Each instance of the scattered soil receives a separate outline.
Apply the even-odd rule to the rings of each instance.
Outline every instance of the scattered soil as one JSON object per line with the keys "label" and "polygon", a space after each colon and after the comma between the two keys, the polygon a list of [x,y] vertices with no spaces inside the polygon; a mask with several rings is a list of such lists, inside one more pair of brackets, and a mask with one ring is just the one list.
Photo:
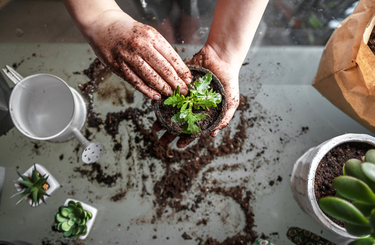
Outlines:
{"label": "scattered soil", "polygon": [[94,163],[89,165],[91,168],[91,170],[84,169],[80,167],[77,167],[73,169],[74,172],[78,172],[80,173],[82,177],[87,177],[87,179],[91,182],[96,181],[97,183],[106,185],[107,187],[111,187],[115,185],[117,181],[118,178],[122,178],[122,174],[120,173],[116,173],[112,175],[105,174],[102,169],[101,165],[97,163]]}
{"label": "scattered soil", "polygon": [[[373,146],[365,143],[352,142],[348,143],[345,143],[337,146],[328,152],[323,158],[318,166],[317,170],[316,170],[314,187],[315,191],[315,195],[318,202],[321,198],[329,196],[335,196],[336,192],[332,185],[333,179],[339,176],[343,175],[342,169],[346,161],[353,158],[357,159],[361,159],[365,154],[368,150],[374,148]],[[345,228],[345,222],[340,221],[330,217],[332,221],[341,226]]]}
{"label": "scattered soil", "polygon": [[[127,153],[126,160],[132,156],[131,152],[137,152],[138,159],[149,159],[149,167],[151,174],[156,169],[152,159],[158,159],[162,161],[165,169],[163,177],[156,179],[152,179],[154,184],[153,188],[155,215],[150,224],[155,224],[157,219],[161,219],[168,206],[176,213],[182,210],[190,210],[194,212],[208,193],[213,193],[231,198],[240,205],[246,216],[246,223],[244,229],[221,243],[211,238],[204,239],[199,237],[195,238],[201,244],[243,244],[252,243],[257,238],[257,234],[253,230],[254,224],[253,213],[249,204],[252,193],[244,187],[238,186],[226,188],[218,187],[201,188],[195,196],[195,200],[189,206],[181,203],[185,197],[186,193],[192,188],[193,182],[204,168],[217,158],[241,153],[246,139],[246,129],[256,125],[269,124],[264,117],[260,116],[254,118],[246,119],[244,115],[244,111],[250,111],[250,98],[240,95],[240,104],[238,108],[240,120],[234,132],[229,129],[223,130],[221,142],[216,142],[209,136],[204,136],[197,139],[197,143],[184,149],[173,149],[169,146],[160,146],[157,134],[143,125],[143,118],[152,111],[149,99],[145,98],[142,109],[129,107],[123,111],[107,114],[104,121],[93,109],[93,93],[97,92],[98,85],[110,75],[110,71],[96,59],[84,73],[91,79],[88,83],[79,86],[85,98],[89,103],[88,127],[104,128],[107,134],[111,135],[114,142],[113,152],[121,151],[122,147],[121,143],[116,141],[116,136],[119,132],[119,126],[122,121],[131,121],[136,135],[132,143],[129,138],[129,153]],[[91,165],[91,170],[86,170],[80,167],[73,169],[91,182],[96,181],[110,187],[116,185],[118,177],[122,178],[121,172],[111,175],[104,174],[99,162]],[[142,197],[152,195],[147,191],[145,183],[150,176],[142,175]],[[240,167],[238,164],[234,165],[226,164],[220,167],[219,171],[234,171]],[[110,198],[115,202],[125,197],[126,190],[121,189],[118,193]],[[260,158],[268,147],[264,147],[256,154],[256,158]],[[172,169],[171,165],[177,163],[182,166],[177,169]],[[205,176],[213,166],[203,173],[202,180],[208,180]],[[251,149],[247,149],[248,152],[259,147],[251,144]],[[207,220],[202,220],[198,225],[207,225]],[[275,121],[283,121],[280,117]],[[277,130],[277,124],[272,130]],[[283,143],[288,141],[280,139]]]}
{"label": "scattered soil", "polygon": [[126,195],[127,192],[124,190],[120,190],[120,192],[110,198],[111,201],[116,202],[123,199]]}
{"label": "scattered soil", "polygon": [[[164,102],[168,97],[163,95],[160,101],[159,107],[161,115],[163,119],[166,123],[168,125],[174,130],[181,133],[181,126],[186,122],[176,123],[172,123],[171,118],[181,110],[176,107],[171,106],[173,105],[165,105]],[[207,119],[198,121],[196,123],[202,132],[207,129],[217,121],[219,117],[222,110],[222,103],[218,103],[217,107],[211,107],[207,110],[203,109],[193,109],[193,113],[197,114],[199,113],[203,113],[209,116]],[[200,77],[204,77],[205,73],[198,71],[191,71],[192,75],[192,81],[198,81]],[[211,82],[210,87],[214,92],[221,93],[215,83]],[[189,136],[191,135],[186,135]]]}
{"label": "scattered soil", "polygon": [[190,236],[185,232],[182,234],[182,238],[185,240],[192,240],[192,237]]}
{"label": "scattered soil", "polygon": [[85,75],[89,77],[90,81],[84,84],[79,85],[79,89],[81,90],[83,96],[88,103],[87,110],[88,113],[87,118],[88,126],[93,127],[100,131],[99,125],[103,124],[103,120],[99,116],[94,110],[93,93],[97,92],[99,84],[107,79],[112,73],[108,67],[101,63],[99,59],[95,59],[93,63],[89,67],[89,68],[83,71]]}

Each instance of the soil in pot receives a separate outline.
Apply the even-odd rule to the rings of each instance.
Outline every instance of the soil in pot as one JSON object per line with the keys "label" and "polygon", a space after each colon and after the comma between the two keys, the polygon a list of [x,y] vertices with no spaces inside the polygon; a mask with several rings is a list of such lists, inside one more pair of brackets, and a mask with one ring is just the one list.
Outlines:
{"label": "soil in pot", "polygon": [[[204,113],[210,116],[205,120],[197,121],[196,123],[200,129],[200,132],[204,131],[212,125],[220,116],[222,109],[222,103],[218,103],[217,107],[211,107],[206,110],[202,109],[193,109],[193,113]],[[175,130],[179,132],[182,130],[180,126],[184,125],[184,122],[180,123],[172,123],[171,119],[174,115],[178,113],[180,109],[171,105],[165,105],[164,102],[168,97],[163,95],[159,106],[161,114],[163,118],[166,122],[169,125]],[[198,81],[199,78],[204,76],[205,73],[198,71],[192,70],[192,81]],[[214,82],[211,82],[210,89],[212,88],[214,92],[220,93],[220,90]],[[188,136],[190,135],[185,135]]]}
{"label": "soil in pot", "polygon": [[[367,151],[374,148],[373,146],[366,143],[352,142],[347,142],[339,145],[329,151],[322,159],[317,168],[315,176],[314,188],[315,192],[316,199],[318,203],[321,198],[329,196],[335,196],[336,192],[332,185],[333,179],[339,176],[343,175],[343,167],[346,162],[350,159],[354,158],[360,160],[362,156],[364,156]],[[333,218],[327,215],[331,220],[342,227],[345,227],[345,222],[340,221]]]}

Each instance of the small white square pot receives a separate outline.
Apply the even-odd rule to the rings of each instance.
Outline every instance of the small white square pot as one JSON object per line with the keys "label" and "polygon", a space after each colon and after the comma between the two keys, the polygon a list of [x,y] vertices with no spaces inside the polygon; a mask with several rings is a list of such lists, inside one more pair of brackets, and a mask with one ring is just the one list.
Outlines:
{"label": "small white square pot", "polygon": [[[60,186],[60,185],[56,179],[55,179],[47,169],[42,166],[38,164],[35,164],[37,170],[41,176],[44,175],[49,176],[47,180],[47,182],[50,187],[46,192],[49,195],[50,195],[57,190]],[[31,175],[34,168],[34,165],[32,165],[27,171],[22,174],[22,175],[26,176],[30,176]],[[42,202],[42,200],[39,201],[38,205],[32,205],[32,200],[29,198],[25,198],[32,207],[39,206]],[[16,182],[14,185],[14,186],[17,191],[18,192],[22,190],[22,187]],[[21,181],[22,179],[20,176],[17,180],[17,181]],[[44,199],[46,200],[48,197],[49,196],[45,196]]]}
{"label": "small white square pot", "polygon": [[98,211],[96,208],[90,205],[84,203],[78,200],[72,199],[68,199],[64,202],[64,206],[68,206],[69,201],[80,202],[82,205],[83,209],[92,213],[92,217],[89,221],[88,220],[86,224],[87,228],[87,232],[86,235],[82,236],[79,236],[79,239],[84,240],[88,235],[93,225],[97,215]]}

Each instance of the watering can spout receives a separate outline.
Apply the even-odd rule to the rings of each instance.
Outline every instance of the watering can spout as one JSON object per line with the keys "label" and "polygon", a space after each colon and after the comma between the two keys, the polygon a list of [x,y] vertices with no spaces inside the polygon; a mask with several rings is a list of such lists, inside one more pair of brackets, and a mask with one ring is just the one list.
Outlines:
{"label": "watering can spout", "polygon": [[24,78],[17,72],[12,68],[10,66],[6,65],[5,68],[2,68],[3,73],[15,84],[16,84]]}

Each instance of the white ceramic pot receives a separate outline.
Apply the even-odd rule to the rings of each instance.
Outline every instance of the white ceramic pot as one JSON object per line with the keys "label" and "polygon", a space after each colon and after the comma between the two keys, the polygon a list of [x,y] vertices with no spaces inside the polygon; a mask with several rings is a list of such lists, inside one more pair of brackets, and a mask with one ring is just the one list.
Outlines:
{"label": "white ceramic pot", "polygon": [[297,160],[294,165],[291,177],[291,187],[294,198],[302,210],[324,226],[326,228],[347,240],[355,239],[356,237],[351,235],[343,228],[330,220],[321,210],[317,202],[314,190],[315,175],[317,167],[322,159],[330,150],[339,145],[344,143],[353,142],[367,143],[375,147],[375,138],[369,135],[363,134],[345,134],[326,141],[315,147],[311,148]]}
{"label": "white ceramic pot", "polygon": [[89,221],[88,220],[86,224],[87,228],[87,232],[86,235],[82,236],[79,236],[79,239],[84,240],[88,235],[93,225],[97,215],[98,211],[96,208],[90,205],[84,203],[78,200],[72,199],[68,199],[64,202],[64,206],[68,206],[69,201],[80,202],[82,205],[83,209],[92,213],[92,217]]}
{"label": "white ceramic pot", "polygon": [[[57,190],[60,186],[60,185],[58,182],[51,174],[47,169],[42,166],[38,164],[35,164],[37,170],[41,176],[45,175],[48,176],[47,182],[50,187],[46,192],[49,195],[50,195]],[[27,171],[22,174],[22,175],[27,176],[31,176],[32,172],[34,168],[34,165],[32,165]],[[29,198],[25,198],[32,207],[38,206],[42,203],[41,199],[37,205],[32,205],[32,200]],[[22,187],[16,182],[14,185],[17,191],[18,192],[22,190]],[[20,176],[17,180],[17,181],[21,181],[22,179]],[[48,196],[44,196],[45,201],[48,197]]]}

